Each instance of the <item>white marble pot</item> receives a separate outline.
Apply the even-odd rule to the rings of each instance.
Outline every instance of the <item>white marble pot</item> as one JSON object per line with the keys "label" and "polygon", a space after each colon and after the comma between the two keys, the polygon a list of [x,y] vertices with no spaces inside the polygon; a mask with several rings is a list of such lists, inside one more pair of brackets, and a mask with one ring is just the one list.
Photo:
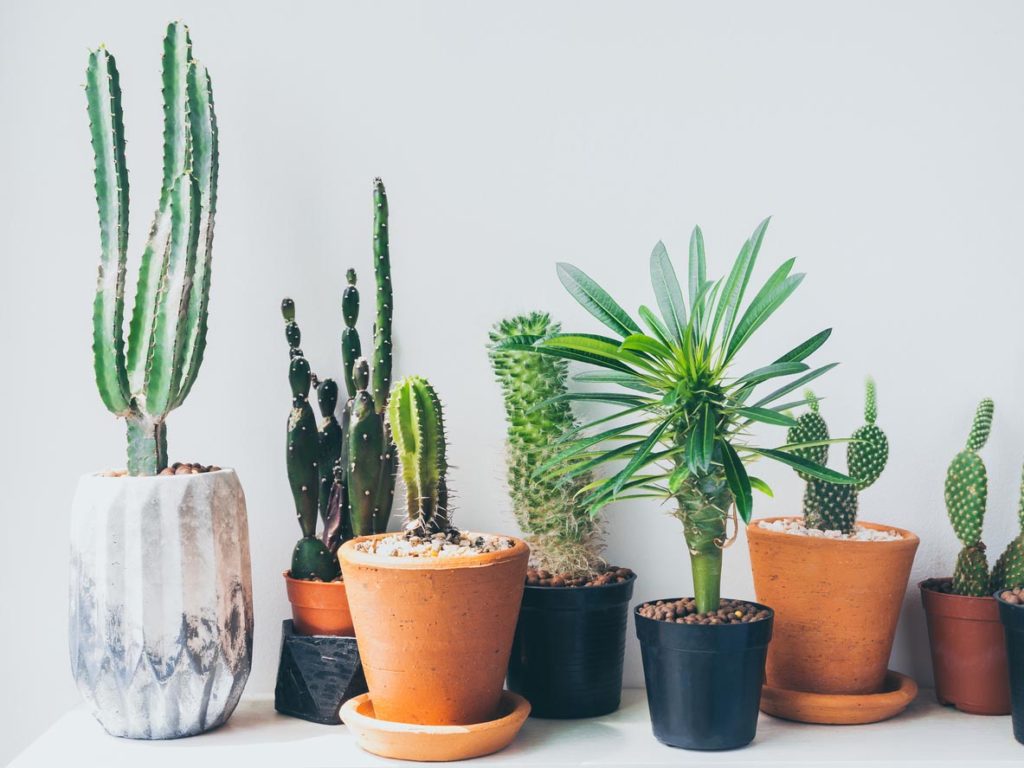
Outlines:
{"label": "white marble pot", "polygon": [[251,572],[245,497],[237,477],[232,469],[200,474],[150,477],[83,476],[79,481],[72,509],[69,643],[72,671],[79,689],[103,727],[112,735],[140,739],[164,739],[196,735],[225,723],[237,705],[251,668],[253,625]]}

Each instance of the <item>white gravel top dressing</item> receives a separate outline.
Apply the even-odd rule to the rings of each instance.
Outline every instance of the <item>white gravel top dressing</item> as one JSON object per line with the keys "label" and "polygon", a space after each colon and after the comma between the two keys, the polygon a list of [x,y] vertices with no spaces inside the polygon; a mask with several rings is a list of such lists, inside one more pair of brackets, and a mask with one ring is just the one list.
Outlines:
{"label": "white gravel top dressing", "polygon": [[802,519],[786,519],[788,520],[760,521],[758,525],[762,529],[794,535],[811,537],[855,541],[893,541],[902,540],[903,536],[894,530],[878,530],[856,525],[853,532],[847,534],[837,530],[822,530],[807,527]]}
{"label": "white gravel top dressing", "polygon": [[402,533],[358,543],[355,547],[360,551],[390,557],[423,557],[446,558],[500,551],[513,548],[515,542],[508,537],[459,531],[446,533],[439,533],[426,537]]}

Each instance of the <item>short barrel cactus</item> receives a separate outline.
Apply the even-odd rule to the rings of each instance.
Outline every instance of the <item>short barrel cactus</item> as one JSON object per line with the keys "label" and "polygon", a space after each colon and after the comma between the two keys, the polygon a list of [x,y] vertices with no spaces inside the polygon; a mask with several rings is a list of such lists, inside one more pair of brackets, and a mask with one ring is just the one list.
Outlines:
{"label": "short barrel cactus", "polygon": [[[866,381],[865,406],[865,424],[853,433],[847,451],[848,473],[854,484],[838,484],[797,471],[807,484],[804,497],[804,518],[807,526],[824,530],[836,530],[848,534],[854,529],[859,505],[859,493],[872,485],[878,478],[886,466],[889,450],[887,436],[876,424],[877,414],[876,388],[872,379]],[[788,444],[804,446],[792,448],[792,452],[819,465],[825,465],[828,459],[830,434],[827,425],[820,413],[820,404],[814,394],[809,391],[805,394],[809,404],[809,411],[801,415],[788,431]]]}

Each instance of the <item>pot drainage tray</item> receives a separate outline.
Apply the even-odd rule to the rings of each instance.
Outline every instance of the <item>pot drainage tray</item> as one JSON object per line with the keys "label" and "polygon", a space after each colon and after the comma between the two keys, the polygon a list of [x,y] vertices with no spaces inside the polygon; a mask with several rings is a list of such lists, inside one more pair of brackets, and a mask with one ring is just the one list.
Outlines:
{"label": "pot drainage tray", "polygon": [[826,724],[863,724],[883,721],[899,714],[917,697],[918,685],[909,676],[890,670],[886,674],[882,692],[872,694],[825,694],[790,690],[764,685],[761,698],[760,707],[763,712],[781,718],[800,722]]}

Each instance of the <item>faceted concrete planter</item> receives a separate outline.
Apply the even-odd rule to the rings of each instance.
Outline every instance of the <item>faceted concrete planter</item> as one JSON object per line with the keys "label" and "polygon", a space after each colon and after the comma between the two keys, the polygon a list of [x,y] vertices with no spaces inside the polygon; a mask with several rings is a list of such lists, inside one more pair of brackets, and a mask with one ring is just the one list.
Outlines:
{"label": "faceted concrete planter", "polygon": [[80,691],[104,728],[112,735],[139,739],[162,739],[195,735],[219,726],[230,717],[242,693],[251,665],[253,620],[250,558],[244,493],[233,470],[201,474],[154,477],[106,477],[91,475],[81,478],[73,504],[72,516],[69,642],[72,671]]}
{"label": "faceted concrete planter", "polygon": [[284,620],[282,628],[281,654],[275,690],[275,709],[283,714],[322,724],[336,725],[341,723],[339,712],[342,704],[354,697],[367,692],[367,687],[355,638],[325,635],[296,635],[292,620]]}

